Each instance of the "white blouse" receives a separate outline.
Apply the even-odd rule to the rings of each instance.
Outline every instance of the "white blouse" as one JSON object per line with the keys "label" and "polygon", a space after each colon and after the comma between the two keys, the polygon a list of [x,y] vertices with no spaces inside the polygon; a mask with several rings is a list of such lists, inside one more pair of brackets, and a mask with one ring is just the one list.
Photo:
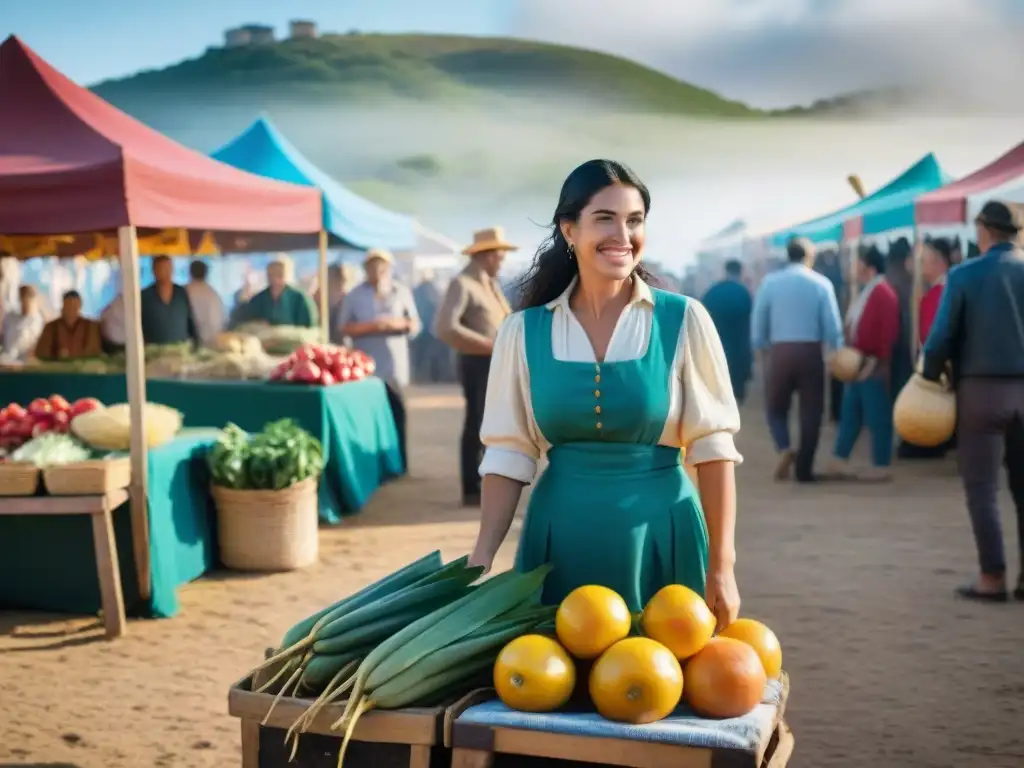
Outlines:
{"label": "white blouse", "polygon": [[[723,460],[742,463],[733,438],[741,426],[722,343],[705,307],[691,297],[687,303],[685,319],[679,337],[669,383],[671,407],[658,444],[684,449],[687,465]],[[539,457],[550,448],[534,419],[526,354],[523,313],[517,312],[507,318],[497,334],[489,374],[481,437],[486,451],[479,469],[481,475],[496,474],[528,484],[535,479]],[[653,299],[650,288],[642,281],[634,281],[633,296],[617,322],[604,359],[608,363],[640,359],[648,348],[653,318]],[[576,284],[575,279],[562,295],[545,306],[552,312],[552,350],[556,360],[572,362],[598,362],[588,336],[569,306],[569,299]]]}

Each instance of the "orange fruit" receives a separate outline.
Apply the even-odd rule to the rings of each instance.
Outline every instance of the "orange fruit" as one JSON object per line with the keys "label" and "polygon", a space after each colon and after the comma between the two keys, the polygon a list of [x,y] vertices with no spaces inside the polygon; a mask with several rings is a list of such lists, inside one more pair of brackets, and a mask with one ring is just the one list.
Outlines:
{"label": "orange fruit", "polygon": [[597,660],[590,674],[589,687],[590,696],[599,713],[606,719],[633,724],[651,723],[663,719],[675,710],[683,694],[683,671],[673,653],[656,641],[642,637],[630,637],[614,644]]}
{"label": "orange fruit", "polygon": [[616,642],[628,636],[632,626],[632,618],[627,605],[621,596],[609,588],[597,585],[585,585],[573,590],[560,604],[556,613],[556,632],[559,640],[565,649],[578,659],[595,659]]}
{"label": "orange fruit", "polygon": [[660,589],[649,601],[643,612],[642,625],[645,634],[669,648],[679,660],[684,660],[700,651],[713,636],[716,620],[702,596],[682,585],[673,584]]}
{"label": "orange fruit", "polygon": [[576,673],[573,661],[566,651],[552,638],[536,634],[522,636],[508,643],[497,657],[493,670],[494,686],[501,701],[511,709],[527,712],[550,712],[566,704],[576,685]]}
{"label": "orange fruit", "polygon": [[686,699],[691,708],[700,715],[710,718],[732,718],[747,714],[761,701],[767,680],[764,667],[754,649],[745,643],[731,638],[715,637],[699,652],[689,660],[686,666]]}
{"label": "orange fruit", "polygon": [[782,650],[777,636],[764,624],[752,619],[741,618],[735,621],[718,635],[730,638],[746,643],[752,647],[758,655],[765,669],[766,674],[769,679],[778,679],[782,670]]}

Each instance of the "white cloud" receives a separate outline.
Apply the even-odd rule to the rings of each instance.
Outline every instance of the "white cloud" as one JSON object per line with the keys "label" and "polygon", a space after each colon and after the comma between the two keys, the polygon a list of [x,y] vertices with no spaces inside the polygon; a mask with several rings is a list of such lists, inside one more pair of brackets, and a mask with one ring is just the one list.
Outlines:
{"label": "white cloud", "polygon": [[514,31],[521,35],[612,51],[631,57],[732,96],[768,106],[802,102],[847,91],[893,85],[908,85],[941,89],[946,99],[960,104],[999,100],[1019,91],[1019,73],[1024,71],[1024,21],[1017,0],[675,0],[558,0],[519,0],[513,19]]}

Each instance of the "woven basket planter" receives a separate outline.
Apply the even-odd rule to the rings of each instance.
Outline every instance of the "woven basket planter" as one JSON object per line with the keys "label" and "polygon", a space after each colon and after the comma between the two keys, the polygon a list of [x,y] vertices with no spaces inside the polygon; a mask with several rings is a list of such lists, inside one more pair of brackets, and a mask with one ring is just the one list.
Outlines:
{"label": "woven basket planter", "polygon": [[91,460],[63,465],[48,467],[43,470],[43,479],[47,492],[52,495],[101,495],[128,487],[131,482],[131,466],[129,457],[118,457],[113,459]]}
{"label": "woven basket planter", "polygon": [[235,490],[213,485],[212,493],[217,509],[219,554],[224,565],[233,570],[264,572],[290,571],[314,564],[318,558],[318,478],[313,477],[279,491],[259,490]]}
{"label": "woven basket planter", "polygon": [[34,496],[39,486],[40,470],[35,464],[28,462],[18,462],[6,461],[0,463],[0,496]]}

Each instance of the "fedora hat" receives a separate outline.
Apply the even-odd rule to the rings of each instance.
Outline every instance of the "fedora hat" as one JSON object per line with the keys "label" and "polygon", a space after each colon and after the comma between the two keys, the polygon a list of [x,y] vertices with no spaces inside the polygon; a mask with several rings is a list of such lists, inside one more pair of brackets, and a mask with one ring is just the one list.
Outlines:
{"label": "fedora hat", "polygon": [[464,249],[463,253],[470,256],[478,253],[490,251],[516,251],[518,247],[506,241],[503,227],[493,227],[474,232],[473,243]]}
{"label": "fedora hat", "polygon": [[386,263],[391,264],[395,261],[390,251],[380,248],[373,248],[366,252],[363,263],[365,265],[375,259],[380,259]]}
{"label": "fedora hat", "polygon": [[1008,234],[1018,234],[1024,227],[1024,216],[1018,207],[1000,200],[989,200],[983,207],[976,218],[976,223]]}

